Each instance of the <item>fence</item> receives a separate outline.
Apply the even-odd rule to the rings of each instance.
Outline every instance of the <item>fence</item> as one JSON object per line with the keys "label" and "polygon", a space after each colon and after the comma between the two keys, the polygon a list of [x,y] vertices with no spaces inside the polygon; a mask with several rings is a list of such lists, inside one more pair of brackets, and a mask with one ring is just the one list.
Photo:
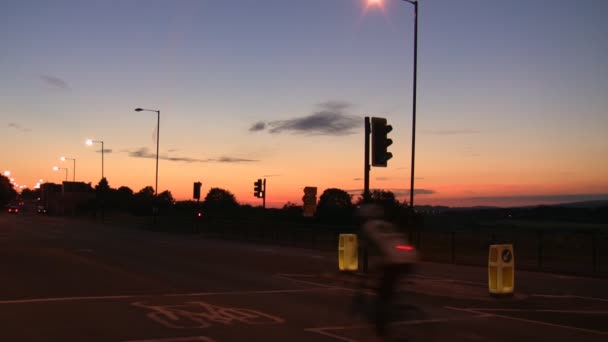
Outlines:
{"label": "fence", "polygon": [[[594,276],[608,276],[608,234],[604,232],[564,232],[545,230],[524,231],[520,230],[509,231],[505,229],[491,230],[484,229],[445,231],[421,229],[410,233],[410,240],[419,251],[423,260],[448,263],[485,266],[487,262],[489,245],[507,243],[513,245],[517,269]],[[297,247],[318,249],[330,251],[337,250],[339,233],[352,233],[353,229],[330,226],[269,222],[214,221],[199,223],[193,229],[210,237],[250,241],[258,243],[278,244]]]}

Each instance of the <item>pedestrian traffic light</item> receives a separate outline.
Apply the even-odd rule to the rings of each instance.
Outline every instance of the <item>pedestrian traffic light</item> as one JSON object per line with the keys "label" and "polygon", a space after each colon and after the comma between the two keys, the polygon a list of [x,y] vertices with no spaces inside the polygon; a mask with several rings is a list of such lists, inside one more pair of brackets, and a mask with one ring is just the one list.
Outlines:
{"label": "pedestrian traffic light", "polygon": [[387,137],[388,133],[392,131],[392,126],[387,125],[387,120],[384,118],[380,118],[372,117],[371,121],[372,135],[372,166],[386,167],[388,160],[392,158],[392,153],[388,152],[387,149],[392,143],[392,140]]}
{"label": "pedestrian traffic light", "polygon": [[200,182],[195,182],[193,188],[193,198],[199,200],[200,200],[200,190],[202,183]]}
{"label": "pedestrian traffic light", "polygon": [[254,183],[254,196],[260,198],[264,197],[263,196],[262,181],[263,180],[259,179],[255,182]]}

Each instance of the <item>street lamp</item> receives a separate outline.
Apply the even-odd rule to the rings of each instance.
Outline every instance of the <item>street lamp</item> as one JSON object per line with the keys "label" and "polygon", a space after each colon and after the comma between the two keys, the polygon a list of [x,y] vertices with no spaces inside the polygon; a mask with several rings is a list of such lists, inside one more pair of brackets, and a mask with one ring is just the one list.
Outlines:
{"label": "street lamp", "polygon": [[61,168],[57,166],[54,166],[53,169],[54,171],[58,171],[62,169],[66,170],[65,171],[65,180],[67,183],[68,177],[68,169],[66,168]]}
{"label": "street lamp", "polygon": [[7,170],[3,172],[3,175],[7,177],[10,176],[11,172],[8,170]]}
{"label": "street lamp", "polygon": [[62,156],[60,159],[61,161],[72,160],[73,162],[73,182],[75,182],[76,166],[76,160],[75,158],[71,158]]}
{"label": "street lamp", "polygon": [[414,174],[415,159],[416,116],[417,83],[417,45],[418,35],[418,0],[402,0],[414,5],[414,14],[415,18],[414,27],[414,50],[413,73],[413,83],[412,116],[412,135],[411,156],[410,201],[410,208],[414,209],[414,187],[415,173]]}
{"label": "street lamp", "polygon": [[87,139],[86,141],[86,145],[91,146],[94,144],[92,143],[101,143],[102,165],[102,180],[104,177],[104,142],[102,141],[96,141],[91,139]]}
{"label": "street lamp", "polygon": [[135,110],[136,112],[147,111],[156,112],[157,114],[157,129],[156,136],[157,134],[156,155],[156,171],[155,190],[155,196],[159,195],[158,194],[158,171],[159,151],[159,137],[160,117],[160,110],[152,110],[148,109],[136,108]]}

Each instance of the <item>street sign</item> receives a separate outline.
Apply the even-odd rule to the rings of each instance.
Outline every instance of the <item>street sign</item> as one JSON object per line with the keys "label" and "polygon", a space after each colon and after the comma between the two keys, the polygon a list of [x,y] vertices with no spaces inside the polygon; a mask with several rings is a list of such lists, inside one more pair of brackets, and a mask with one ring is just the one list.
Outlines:
{"label": "street sign", "polygon": [[315,215],[317,204],[317,197],[316,199],[317,191],[317,187],[304,187],[304,197],[302,198],[303,202],[303,216],[307,217],[311,217]]}

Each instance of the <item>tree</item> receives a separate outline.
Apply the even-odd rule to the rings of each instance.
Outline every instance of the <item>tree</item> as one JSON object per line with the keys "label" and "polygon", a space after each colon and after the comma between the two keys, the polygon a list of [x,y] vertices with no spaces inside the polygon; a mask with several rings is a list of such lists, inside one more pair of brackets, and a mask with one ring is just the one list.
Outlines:
{"label": "tree", "polygon": [[169,190],[165,190],[158,195],[158,204],[163,207],[168,207],[172,206],[175,202],[174,198]]}
{"label": "tree", "polygon": [[4,175],[0,175],[0,206],[4,206],[14,199],[16,198],[17,194],[13,186],[10,182],[9,178],[5,177]]}
{"label": "tree", "polygon": [[343,190],[335,188],[329,188],[331,189],[326,189],[320,197],[317,207],[316,215],[320,219],[327,222],[340,223],[351,222],[353,217],[354,210],[354,206],[352,203],[352,196]]}
{"label": "tree", "polygon": [[239,206],[233,194],[226,190],[219,188],[211,188],[204,199],[203,206],[207,214],[212,216],[215,214],[223,214],[229,212],[234,212]]}

